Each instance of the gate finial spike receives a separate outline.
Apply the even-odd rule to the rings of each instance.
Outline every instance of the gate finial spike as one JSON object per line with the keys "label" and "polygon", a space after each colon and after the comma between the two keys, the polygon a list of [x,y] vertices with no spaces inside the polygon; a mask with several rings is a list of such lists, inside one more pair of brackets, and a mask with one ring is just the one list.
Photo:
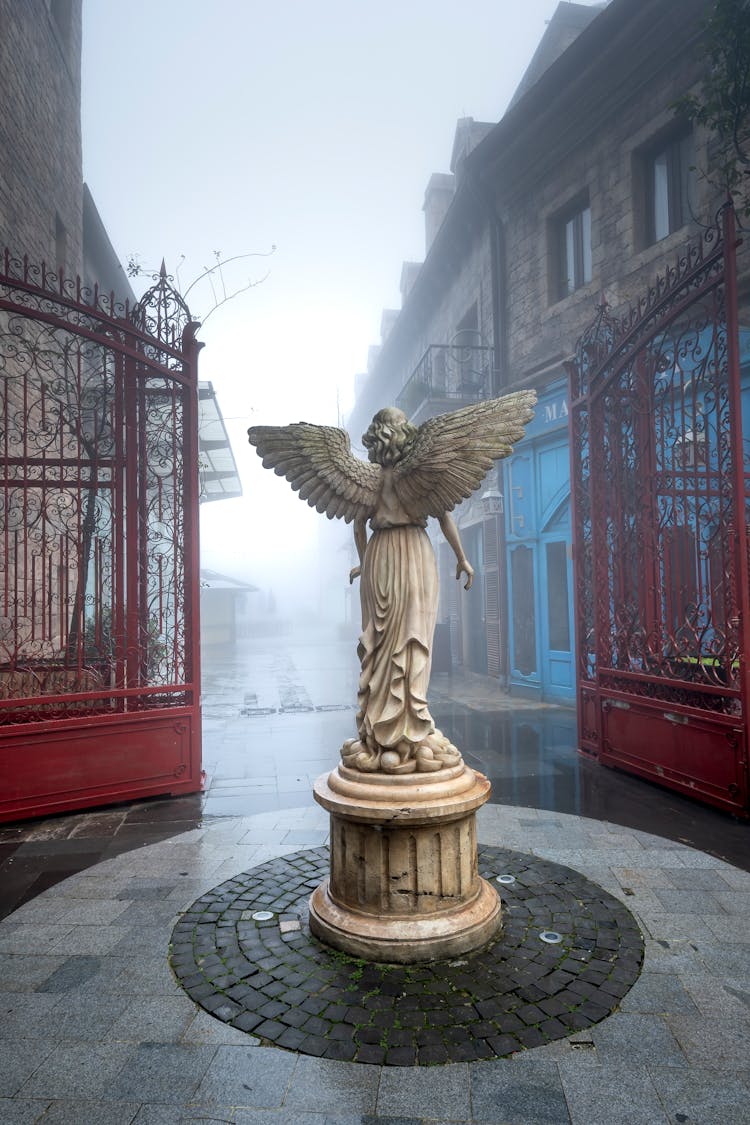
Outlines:
{"label": "gate finial spike", "polygon": [[160,276],[162,279],[166,279],[167,275],[166,267],[164,258],[163,257],[160,269]]}

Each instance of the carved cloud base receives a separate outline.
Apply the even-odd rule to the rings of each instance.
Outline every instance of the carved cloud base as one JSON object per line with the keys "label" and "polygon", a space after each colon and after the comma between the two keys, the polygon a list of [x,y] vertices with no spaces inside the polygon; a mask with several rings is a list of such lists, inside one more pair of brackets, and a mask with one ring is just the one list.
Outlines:
{"label": "carved cloud base", "polygon": [[331,813],[331,877],[314,891],[310,901],[310,929],[319,939],[350,954],[373,961],[411,963],[449,957],[480,947],[496,934],[501,921],[499,896],[478,874],[475,817],[477,809],[489,799],[490,781],[461,763],[438,774],[396,777],[379,774],[365,775],[344,766],[316,780],[313,797]]}

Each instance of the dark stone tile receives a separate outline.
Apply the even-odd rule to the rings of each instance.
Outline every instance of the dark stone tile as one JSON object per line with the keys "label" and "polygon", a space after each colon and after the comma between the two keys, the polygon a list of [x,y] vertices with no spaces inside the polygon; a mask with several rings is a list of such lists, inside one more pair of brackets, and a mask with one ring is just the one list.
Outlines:
{"label": "dark stone tile", "polygon": [[[439,962],[410,967],[369,964],[335,954],[311,938],[304,924],[292,949],[280,940],[278,919],[286,914],[305,919],[309,892],[327,874],[327,850],[316,848],[281,857],[235,877],[202,896],[180,919],[173,933],[173,968],[192,998],[233,1025],[287,1049],[330,1059],[382,1062],[389,1066],[427,1066],[442,1062],[464,1063],[499,1057],[545,1043],[597,1022],[610,1012],[638,975],[643,950],[634,924],[625,942],[623,920],[630,920],[620,903],[581,875],[537,857],[483,847],[480,860],[487,870],[515,870],[518,880],[506,898],[506,923],[502,940],[453,962]],[[542,947],[537,935],[552,918],[567,925],[568,938],[560,949]],[[275,913],[269,922],[243,921],[242,912],[263,907]],[[606,968],[598,980],[583,976],[593,960]]]}

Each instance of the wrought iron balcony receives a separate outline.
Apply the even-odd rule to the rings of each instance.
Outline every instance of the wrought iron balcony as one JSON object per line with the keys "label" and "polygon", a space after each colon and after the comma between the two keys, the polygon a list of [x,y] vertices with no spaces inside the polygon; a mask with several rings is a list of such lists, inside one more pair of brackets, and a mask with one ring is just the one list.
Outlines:
{"label": "wrought iron balcony", "polygon": [[472,345],[455,342],[449,345],[432,345],[426,351],[396,400],[398,406],[413,422],[418,423],[431,414],[442,413],[478,401],[487,396],[491,389],[494,351],[491,347]]}

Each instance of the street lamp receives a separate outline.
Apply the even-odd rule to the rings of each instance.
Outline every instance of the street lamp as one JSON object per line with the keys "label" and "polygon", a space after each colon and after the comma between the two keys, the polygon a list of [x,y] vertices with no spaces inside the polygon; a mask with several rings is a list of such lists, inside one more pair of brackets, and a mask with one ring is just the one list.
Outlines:
{"label": "street lamp", "polygon": [[493,483],[480,495],[480,500],[482,504],[484,513],[486,517],[503,515],[503,495]]}

